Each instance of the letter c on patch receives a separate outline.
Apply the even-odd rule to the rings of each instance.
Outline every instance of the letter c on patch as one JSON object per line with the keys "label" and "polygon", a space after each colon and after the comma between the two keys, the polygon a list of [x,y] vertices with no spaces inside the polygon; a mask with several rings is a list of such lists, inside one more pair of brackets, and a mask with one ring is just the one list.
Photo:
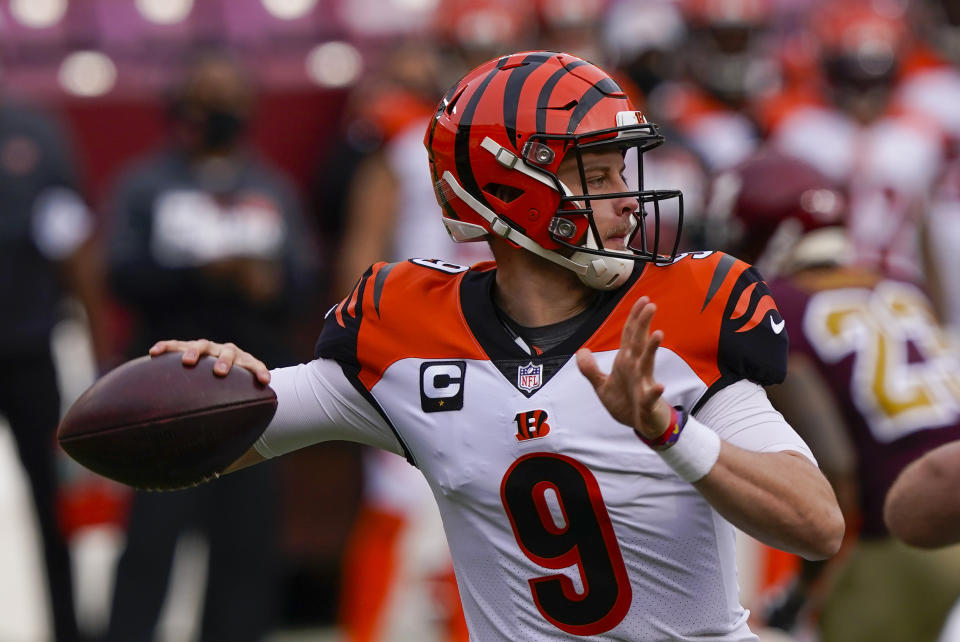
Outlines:
{"label": "letter c on patch", "polygon": [[421,407],[424,412],[439,412],[460,410],[463,406],[466,361],[435,361],[422,363],[420,367],[420,387]]}
{"label": "letter c on patch", "polygon": [[454,396],[461,390],[462,372],[458,365],[448,364],[442,365],[429,365],[423,372],[423,391],[426,396],[432,399],[449,398]]}

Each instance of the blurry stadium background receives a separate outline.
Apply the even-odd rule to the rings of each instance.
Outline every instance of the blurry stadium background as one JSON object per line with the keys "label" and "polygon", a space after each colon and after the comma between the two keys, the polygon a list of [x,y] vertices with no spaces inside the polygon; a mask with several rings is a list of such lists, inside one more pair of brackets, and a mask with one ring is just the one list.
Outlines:
{"label": "blurry stadium background", "polygon": [[[498,0],[0,0],[0,96],[35,105],[60,118],[79,168],[82,193],[98,217],[107,216],[111,187],[128,164],[165,140],[168,95],[187,53],[199,47],[230,48],[251,70],[259,95],[251,141],[293,181],[317,232],[325,282],[329,287],[344,210],[338,167],[345,142],[362,154],[365,138],[387,137],[420,108],[403,99],[421,91],[433,100],[476,59],[525,48],[562,48],[618,70],[655,120],[682,134],[686,143],[664,147],[664,162],[651,178],[685,189],[692,238],[705,239],[706,176],[743,157],[784,120],[784,113],[824,75],[815,62],[830,38],[847,47],[849,36],[822,27],[817,20],[829,6],[864,5],[880,20],[860,23],[848,65],[834,70],[861,83],[902,78],[908,50],[934,51],[937,62],[956,76],[960,38],[947,19],[960,20],[955,2],[890,0]],[[284,462],[283,543],[288,575],[276,640],[336,638],[335,621],[339,562],[360,494],[360,459],[353,446],[331,443]],[[4,426],[0,431],[0,642],[37,642],[47,637],[46,609],[31,511],[11,440]],[[63,459],[61,517],[73,538],[80,623],[93,632],[104,626],[114,562],[123,537],[124,490],[94,480]],[[99,370],[87,341],[83,317],[68,302],[54,342],[65,407],[92,381]],[[187,541],[174,575],[175,588],[163,622],[167,640],[182,642],[194,636],[204,546]],[[792,561],[770,563],[746,542],[740,571],[745,603],[755,606],[762,592],[796,570]],[[956,142],[960,121],[955,83],[918,102],[944,114],[944,138]],[[325,289],[305,305],[297,337],[306,360],[331,295]],[[121,352],[130,327],[126,311],[113,303],[109,315],[115,348]],[[433,48],[438,71],[425,87],[416,84],[429,59],[396,55],[417,47]],[[360,130],[365,118],[383,129],[375,135]],[[881,27],[894,21],[905,33],[888,35]]]}

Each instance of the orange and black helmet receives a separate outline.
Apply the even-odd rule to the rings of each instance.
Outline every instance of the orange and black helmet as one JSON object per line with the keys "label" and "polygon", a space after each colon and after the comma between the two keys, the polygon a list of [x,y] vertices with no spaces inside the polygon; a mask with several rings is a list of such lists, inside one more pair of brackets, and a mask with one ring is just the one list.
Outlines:
{"label": "orange and black helmet", "polygon": [[[455,241],[472,241],[496,235],[576,272],[589,286],[608,290],[624,282],[636,261],[669,261],[676,252],[677,240],[662,254],[659,230],[660,202],[670,198],[679,199],[682,220],[682,196],[678,190],[643,190],[642,153],[660,145],[664,139],[657,126],[647,122],[614,80],[603,70],[570,54],[539,51],[518,53],[494,59],[474,69],[444,96],[424,136],[437,198],[443,209],[444,222]],[[630,252],[604,249],[593,217],[592,200],[633,197],[642,205],[634,213],[636,223],[628,245]],[[627,179],[629,192],[589,194],[581,156],[586,152],[619,147],[625,155],[627,167],[634,163],[636,179]],[[572,155],[578,160],[581,184],[576,192],[558,178],[560,163]],[[647,210],[652,210],[654,225],[643,224]]]}

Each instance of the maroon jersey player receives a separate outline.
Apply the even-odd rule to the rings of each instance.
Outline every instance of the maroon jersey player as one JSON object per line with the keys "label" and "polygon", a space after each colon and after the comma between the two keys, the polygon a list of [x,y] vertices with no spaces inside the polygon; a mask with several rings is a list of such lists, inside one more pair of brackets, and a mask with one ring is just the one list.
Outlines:
{"label": "maroon jersey player", "polygon": [[845,198],[813,167],[781,155],[765,152],[714,178],[711,212],[713,227],[728,235],[719,241],[740,258],[752,262],[768,281],[791,339],[786,382],[767,389],[772,402],[807,441],[837,492],[851,532],[859,522],[859,538],[833,584],[828,588],[819,621],[821,640],[934,640],[950,606],[960,592],[960,553],[950,552],[934,555],[908,550],[890,537],[882,519],[884,499],[898,473],[915,459],[939,445],[960,438],[960,377],[958,352],[934,316],[929,300],[919,286],[852,264],[849,234],[844,226]]}

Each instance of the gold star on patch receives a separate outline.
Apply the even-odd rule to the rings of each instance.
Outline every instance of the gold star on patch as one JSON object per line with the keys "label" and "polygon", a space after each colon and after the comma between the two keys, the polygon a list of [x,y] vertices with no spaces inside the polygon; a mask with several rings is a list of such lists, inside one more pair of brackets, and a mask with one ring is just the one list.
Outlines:
{"label": "gold star on patch", "polygon": [[442,407],[445,403],[445,401],[441,399],[441,400],[438,401],[438,406]]}

